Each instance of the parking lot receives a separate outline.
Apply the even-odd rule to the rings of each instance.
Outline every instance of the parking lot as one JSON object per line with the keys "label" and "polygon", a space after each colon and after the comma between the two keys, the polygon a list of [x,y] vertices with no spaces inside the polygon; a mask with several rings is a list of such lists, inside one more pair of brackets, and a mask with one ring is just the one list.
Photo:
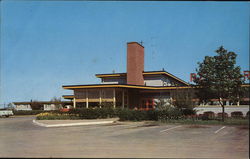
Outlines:
{"label": "parking lot", "polygon": [[192,125],[148,125],[142,122],[130,122],[101,125],[84,126],[62,127],[45,128],[32,124],[33,117],[13,117],[11,118],[0,118],[0,157],[85,157],[101,157],[106,158],[110,157],[117,158],[147,157],[152,158],[160,157],[169,158],[242,158],[249,158],[249,129],[245,126],[220,126],[202,125],[198,126]]}

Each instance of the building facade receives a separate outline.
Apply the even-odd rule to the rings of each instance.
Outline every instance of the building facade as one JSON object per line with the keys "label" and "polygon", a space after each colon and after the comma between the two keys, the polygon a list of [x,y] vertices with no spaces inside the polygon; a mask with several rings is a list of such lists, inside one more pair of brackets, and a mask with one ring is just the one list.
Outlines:
{"label": "building facade", "polygon": [[28,111],[29,110],[33,110],[32,108],[32,104],[34,104],[38,106],[39,108],[40,106],[40,110],[47,110],[45,111],[53,110],[57,110],[61,108],[72,108],[70,107],[74,104],[70,101],[62,101],[58,102],[48,101],[31,101],[29,102],[13,102],[14,106],[15,106],[14,109],[17,110],[24,110]]}
{"label": "building facade", "polygon": [[[164,70],[156,71],[144,71],[144,47],[140,44],[136,42],[128,42],[127,45],[127,73],[96,74],[96,78],[100,78],[101,82],[100,84],[84,85],[67,85],[61,86],[65,89],[73,90],[73,95],[64,95],[63,97],[66,99],[71,99],[73,102],[73,107],[76,108],[84,107],[88,108],[93,107],[111,107],[118,108],[116,107],[124,108],[149,110],[150,109],[154,109],[156,106],[158,101],[162,99],[168,104],[172,105],[171,104],[175,99],[174,97],[176,93],[181,90],[182,91],[194,90],[193,86],[183,80]],[[249,97],[245,98],[245,103],[249,105]],[[198,102],[195,104],[199,105],[202,104]],[[236,105],[240,106],[240,101]],[[249,84],[243,86],[249,87]],[[214,101],[215,106],[216,101]]]}

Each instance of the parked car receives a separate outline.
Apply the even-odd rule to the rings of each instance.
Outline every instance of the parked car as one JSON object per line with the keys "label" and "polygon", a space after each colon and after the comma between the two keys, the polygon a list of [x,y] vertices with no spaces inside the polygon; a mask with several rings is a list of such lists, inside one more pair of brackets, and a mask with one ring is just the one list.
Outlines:
{"label": "parked car", "polygon": [[14,115],[12,110],[0,110],[0,117],[6,117],[13,116]]}
{"label": "parked car", "polygon": [[61,112],[67,112],[71,109],[65,108],[60,109]]}

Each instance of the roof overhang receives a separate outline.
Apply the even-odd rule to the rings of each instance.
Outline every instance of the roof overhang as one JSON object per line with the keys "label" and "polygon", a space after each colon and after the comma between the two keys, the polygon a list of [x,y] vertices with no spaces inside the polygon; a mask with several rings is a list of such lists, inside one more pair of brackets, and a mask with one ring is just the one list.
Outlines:
{"label": "roof overhang", "polygon": [[[136,89],[153,90],[167,90],[184,89],[195,88],[199,88],[201,87],[196,85],[182,86],[149,86],[137,85],[119,84],[93,84],[91,85],[66,85],[62,86],[62,88],[71,90],[78,89],[83,89],[100,88],[127,88]],[[75,98],[74,97],[73,95],[65,95],[65,97],[71,98]],[[250,87],[250,85],[248,84],[244,84],[240,87]]]}
{"label": "roof overhang", "polygon": [[190,86],[144,86],[136,85],[114,84],[97,84],[93,85],[69,85],[61,86],[65,89],[69,89],[72,90],[76,89],[80,89],[97,88],[129,88],[138,89],[155,90],[165,90],[178,89],[182,89],[193,88]]}
{"label": "roof overhang", "polygon": [[63,95],[62,97],[65,99],[73,99],[74,97],[74,95]]}
{"label": "roof overhang", "polygon": [[[190,84],[173,75],[165,71],[146,71],[148,72],[143,72],[143,76],[154,75],[164,75],[172,78],[184,84],[184,85],[188,85],[186,86],[190,85]],[[117,77],[126,77],[126,73],[116,73],[112,74],[96,74],[96,77],[98,78],[102,78]]]}
{"label": "roof overhang", "polygon": [[73,103],[70,101],[60,101],[56,102],[52,101],[33,101],[31,102],[13,102],[14,105],[25,105],[34,103],[45,104],[60,104],[69,103]]}
{"label": "roof overhang", "polygon": [[113,77],[120,77],[124,76],[125,78],[126,74],[127,73],[115,73],[113,74],[98,74],[94,75],[98,78],[102,78]]}
{"label": "roof overhang", "polygon": [[178,81],[188,86],[189,84],[190,86],[190,84],[173,75],[165,71],[161,71],[157,72],[143,72],[144,77],[146,75],[164,75],[169,76]]}

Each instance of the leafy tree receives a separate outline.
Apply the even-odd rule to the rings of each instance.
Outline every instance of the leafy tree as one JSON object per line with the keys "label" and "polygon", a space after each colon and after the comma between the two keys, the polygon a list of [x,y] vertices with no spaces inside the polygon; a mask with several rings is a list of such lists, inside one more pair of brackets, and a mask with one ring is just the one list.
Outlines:
{"label": "leafy tree", "polygon": [[43,104],[37,101],[31,101],[30,107],[31,105],[32,110],[42,110],[43,108]]}
{"label": "leafy tree", "polygon": [[173,99],[174,99],[172,104],[179,109],[188,109],[192,110],[194,108],[195,104],[193,100],[195,96],[194,90],[191,88],[189,89],[177,89],[174,91],[173,92]]}
{"label": "leafy tree", "polygon": [[15,107],[13,103],[8,103],[7,108],[10,109],[14,109],[14,107]]}
{"label": "leafy tree", "polygon": [[233,52],[225,50],[223,46],[221,46],[215,52],[218,54],[215,56],[206,56],[202,63],[198,63],[198,68],[196,69],[198,77],[193,81],[200,87],[197,95],[200,99],[200,101],[206,103],[210,100],[214,98],[214,99],[218,99],[219,103],[222,108],[222,121],[224,121],[224,113],[225,109],[223,101],[226,99],[234,102],[239,101],[239,98],[242,93],[241,85],[243,84],[243,75],[239,72],[241,72],[241,68],[239,66],[235,66],[237,54]]}

